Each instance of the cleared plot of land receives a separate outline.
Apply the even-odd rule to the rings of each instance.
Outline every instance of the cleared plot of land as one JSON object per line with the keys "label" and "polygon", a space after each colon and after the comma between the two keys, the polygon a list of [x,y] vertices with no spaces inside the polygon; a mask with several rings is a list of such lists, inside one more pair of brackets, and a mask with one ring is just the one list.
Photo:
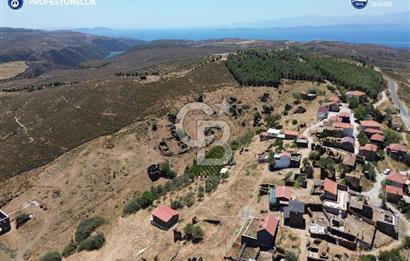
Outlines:
{"label": "cleared plot of land", "polygon": [[25,61],[17,61],[15,62],[1,63],[0,66],[0,80],[12,78],[24,72],[28,67]]}

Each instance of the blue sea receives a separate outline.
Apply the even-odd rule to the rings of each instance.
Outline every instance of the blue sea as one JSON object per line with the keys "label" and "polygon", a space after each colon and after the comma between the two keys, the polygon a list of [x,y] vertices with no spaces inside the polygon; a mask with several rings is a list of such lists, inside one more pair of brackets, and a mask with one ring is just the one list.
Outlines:
{"label": "blue sea", "polygon": [[147,41],[168,39],[189,40],[206,40],[211,39],[234,38],[262,40],[284,40],[306,42],[315,40],[334,41],[338,41],[352,43],[365,43],[388,46],[398,48],[410,48],[410,32],[408,27],[401,26],[375,25],[343,25],[339,26],[309,27],[280,28],[260,29],[245,28],[243,29],[128,29],[120,29],[116,30],[112,29],[88,29],[84,32],[100,35],[120,37],[128,37]]}

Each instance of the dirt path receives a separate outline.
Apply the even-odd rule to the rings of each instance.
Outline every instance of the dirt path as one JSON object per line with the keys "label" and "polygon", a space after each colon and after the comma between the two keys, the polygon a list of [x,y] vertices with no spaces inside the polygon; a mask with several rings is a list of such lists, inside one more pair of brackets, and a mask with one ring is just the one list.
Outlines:
{"label": "dirt path", "polygon": [[33,139],[31,136],[29,136],[27,127],[23,124],[22,124],[16,114],[15,117],[15,122],[24,130],[25,134],[28,138],[30,142],[30,143],[34,141],[34,137]]}

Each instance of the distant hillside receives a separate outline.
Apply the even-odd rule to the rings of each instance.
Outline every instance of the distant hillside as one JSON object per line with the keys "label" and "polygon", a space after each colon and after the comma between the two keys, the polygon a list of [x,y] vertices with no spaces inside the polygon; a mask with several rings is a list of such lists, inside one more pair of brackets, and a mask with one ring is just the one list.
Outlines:
{"label": "distant hillside", "polygon": [[144,42],[133,39],[120,38],[122,39],[90,35],[76,32],[66,31],[48,31],[24,29],[6,28],[2,28],[0,34],[0,41],[3,43],[0,52],[0,62],[6,62],[22,60],[27,61],[45,61],[60,67],[73,67],[79,65],[81,62],[92,59],[100,59],[105,57],[112,52],[117,51],[125,51],[132,47],[136,46]]}

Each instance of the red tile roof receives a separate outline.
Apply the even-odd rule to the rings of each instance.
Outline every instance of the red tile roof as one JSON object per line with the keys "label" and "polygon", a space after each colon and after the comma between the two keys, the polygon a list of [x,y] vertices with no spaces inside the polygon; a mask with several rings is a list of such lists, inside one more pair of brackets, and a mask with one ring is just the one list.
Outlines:
{"label": "red tile roof", "polygon": [[342,143],[349,143],[354,144],[355,142],[354,138],[346,136],[347,137],[343,137],[342,139]]}
{"label": "red tile roof", "polygon": [[329,121],[334,122],[341,122],[342,120],[342,118],[336,115],[334,116],[329,117]]}
{"label": "red tile roof", "polygon": [[399,195],[401,197],[404,195],[403,190],[401,187],[396,187],[388,185],[386,185],[386,192],[390,194],[397,195]]}
{"label": "red tile roof", "polygon": [[408,177],[397,172],[393,172],[387,176],[386,179],[386,180],[400,184],[404,185],[408,179]]}
{"label": "red tile roof", "polygon": [[365,121],[360,121],[360,125],[364,127],[365,128],[381,128],[382,125],[378,122],[373,120],[363,120]]}
{"label": "red tile roof", "polygon": [[385,133],[381,130],[379,129],[367,128],[363,131],[365,131],[365,133],[370,134],[383,134]]}
{"label": "red tile roof", "polygon": [[362,150],[376,152],[378,148],[377,145],[373,144],[365,144],[364,146],[360,147],[360,150]]}
{"label": "red tile roof", "polygon": [[318,112],[322,113],[326,113],[329,112],[329,108],[327,106],[323,106],[319,108],[318,111]]}
{"label": "red tile roof", "polygon": [[257,232],[265,230],[274,237],[276,233],[278,228],[279,220],[272,214],[268,214],[266,217],[262,218],[258,226]]}
{"label": "red tile roof", "polygon": [[337,96],[329,96],[328,99],[329,102],[340,102],[340,98]]}
{"label": "red tile roof", "polygon": [[341,112],[340,111],[339,116],[345,118],[350,118],[351,114],[350,116],[350,113],[346,112]]}
{"label": "red tile roof", "polygon": [[350,166],[354,166],[356,162],[356,157],[354,155],[350,154],[346,156],[343,161],[343,164]]}
{"label": "red tile roof", "polygon": [[384,142],[385,138],[383,135],[379,134],[375,133],[377,134],[373,134],[370,139],[371,140],[373,141]]}
{"label": "red tile roof", "polygon": [[298,132],[297,131],[285,130],[284,133],[286,136],[298,136]]}
{"label": "red tile roof", "polygon": [[406,146],[401,144],[390,144],[388,147],[389,150],[395,152],[406,152],[404,153],[408,152],[408,150]]}
{"label": "red tile roof", "polygon": [[352,91],[345,93],[348,95],[358,97],[366,95],[366,93],[361,91],[359,91],[355,90],[357,91]]}
{"label": "red tile roof", "polygon": [[353,128],[353,125],[349,123],[338,122],[334,122],[333,125],[333,127],[338,128],[346,129]]}
{"label": "red tile roof", "polygon": [[278,198],[284,198],[288,200],[291,200],[292,195],[292,191],[291,187],[284,186],[280,186],[275,188],[275,197]]}
{"label": "red tile roof", "polygon": [[291,153],[285,151],[281,153],[280,156],[283,157],[289,157],[290,158],[291,157]]}
{"label": "red tile roof", "polygon": [[326,178],[324,184],[324,189],[325,191],[330,193],[334,195],[337,195],[337,183],[334,181]]}
{"label": "red tile roof", "polygon": [[165,222],[167,222],[173,217],[176,215],[179,215],[177,211],[174,210],[168,206],[164,205],[157,207],[152,213],[152,215]]}

